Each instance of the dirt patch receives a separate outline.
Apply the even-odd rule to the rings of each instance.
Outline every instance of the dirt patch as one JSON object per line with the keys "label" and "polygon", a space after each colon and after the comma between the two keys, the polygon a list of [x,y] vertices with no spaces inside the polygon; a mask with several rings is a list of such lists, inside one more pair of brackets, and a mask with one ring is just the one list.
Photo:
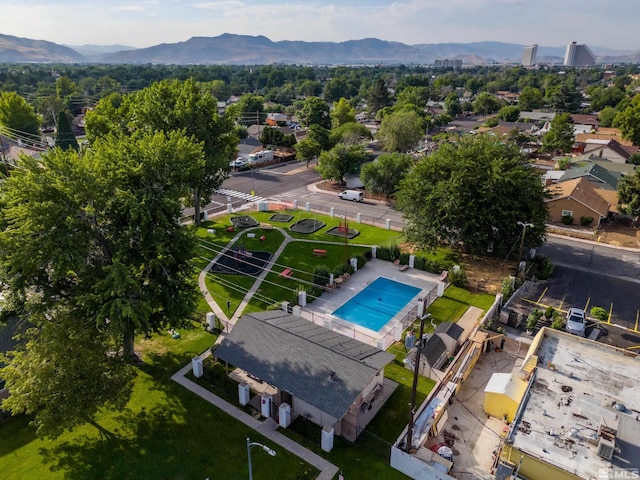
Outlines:
{"label": "dirt patch", "polygon": [[597,241],[617,246],[636,248],[640,248],[640,230],[622,225],[616,224],[605,224],[602,230],[597,237]]}
{"label": "dirt patch", "polygon": [[503,279],[509,275],[514,274],[517,268],[516,262],[511,261],[505,262],[501,259],[478,257],[472,257],[468,255],[462,255],[460,264],[466,272],[468,281],[467,285],[470,290],[480,293],[484,293],[495,294],[501,292]]}

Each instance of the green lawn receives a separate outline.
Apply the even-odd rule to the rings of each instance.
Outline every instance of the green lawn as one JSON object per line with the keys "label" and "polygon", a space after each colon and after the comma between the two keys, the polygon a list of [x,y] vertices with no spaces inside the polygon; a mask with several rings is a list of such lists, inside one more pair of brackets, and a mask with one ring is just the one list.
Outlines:
{"label": "green lawn", "polygon": [[[198,320],[192,328],[180,330],[181,338],[174,340],[166,333],[154,335],[149,339],[139,339],[136,346],[145,362],[139,368],[132,397],[125,412],[104,412],[97,420],[102,432],[90,425],[81,426],[55,440],[37,439],[26,417],[17,417],[0,424],[0,471],[3,477],[14,479],[115,479],[142,478],[165,479],[220,479],[231,480],[247,478],[246,436],[257,442],[270,443],[250,429],[222,413],[200,398],[170,380],[171,375],[213,344],[215,336],[204,331]],[[320,448],[320,429],[304,419],[295,420],[290,429],[280,430],[339,466],[347,479],[371,478],[406,479],[404,475],[392,469],[388,463],[389,448],[406,425],[413,373],[403,367],[404,346],[397,342],[389,349],[397,358],[385,370],[385,375],[400,385],[355,445],[337,437],[331,453],[322,452]],[[276,261],[278,265],[258,292],[268,303],[252,300],[246,311],[264,310],[271,299],[277,302],[294,294],[297,280],[280,278],[277,274],[285,265],[297,270],[299,279],[311,280],[309,272],[317,265],[326,265],[332,270],[345,262],[346,252],[341,239],[324,233],[330,227],[339,225],[341,219],[304,212],[294,212],[294,220],[285,224],[273,222],[273,226],[286,227],[303,218],[315,218],[328,224],[317,232],[308,236],[288,231],[292,237],[313,242],[292,242]],[[318,472],[293,455],[275,445],[271,445],[277,452],[275,459],[254,448],[254,479],[314,479]],[[471,304],[487,310],[493,301],[493,296],[473,294],[450,286],[429,309],[436,321],[456,321]],[[201,270],[239,231],[228,232],[230,214],[205,223],[196,233],[200,240],[195,264]],[[232,314],[254,281],[252,277],[239,275],[208,275],[207,287],[222,309],[230,300]],[[401,239],[400,233],[350,222],[349,227],[358,229],[361,234],[349,242],[349,257],[368,251],[370,247],[357,245],[392,245]],[[275,251],[282,242],[282,234],[274,230],[256,229],[257,238],[241,237],[246,249]],[[421,404],[433,387],[432,380],[421,377],[418,384],[416,405]],[[451,259],[452,252],[438,249],[430,259]],[[270,212],[252,214],[259,222],[269,222]],[[203,317],[209,309],[203,300],[198,303],[198,315]],[[320,258],[313,256],[313,248],[327,249],[327,255]],[[258,241],[261,234],[266,236],[265,242]],[[335,245],[314,242],[336,242]]]}
{"label": "green lawn", "polygon": [[[102,435],[91,424],[79,427],[53,441],[36,438],[25,417],[14,418],[0,425],[0,470],[3,478],[15,480],[40,478],[53,479],[205,479],[247,479],[246,436],[253,441],[270,443],[241,423],[224,414],[197,396],[170,380],[171,375],[212,344],[215,338],[196,324],[192,330],[181,330],[181,338],[175,341],[167,334],[154,335],[150,340],[140,340],[135,348],[144,356],[145,364],[139,368],[133,395],[126,411],[119,413],[105,413],[97,419],[104,431]],[[271,457],[255,448],[252,456],[255,480],[314,478],[318,472],[297,457],[276,445],[271,445],[277,452],[277,457]]]}
{"label": "green lawn", "polygon": [[[269,212],[248,212],[241,215],[250,215],[260,222],[270,223],[274,227],[284,228],[291,237],[306,240],[315,240],[335,242],[341,242],[341,237],[325,234],[330,228],[339,226],[343,219],[299,210],[297,211]],[[349,221],[348,228],[359,230],[359,235],[349,240],[350,243],[368,245],[376,245],[385,246],[400,242],[403,233],[377,227]],[[303,219],[314,219],[325,223],[324,227],[311,234],[304,234],[290,231],[289,226]],[[231,225],[230,218],[240,214],[231,214],[220,217],[216,217],[215,222],[204,222],[202,227],[211,228],[216,228],[216,237],[220,228],[225,230]],[[288,222],[273,222],[268,219],[275,213],[291,214],[294,218]]]}

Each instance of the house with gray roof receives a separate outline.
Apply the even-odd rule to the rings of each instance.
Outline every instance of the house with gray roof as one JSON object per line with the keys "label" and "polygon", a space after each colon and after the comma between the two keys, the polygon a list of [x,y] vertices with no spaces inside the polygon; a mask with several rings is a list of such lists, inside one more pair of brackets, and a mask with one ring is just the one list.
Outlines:
{"label": "house with gray roof", "polygon": [[572,167],[566,171],[558,181],[559,183],[580,178],[584,178],[599,188],[607,190],[616,190],[618,182],[622,175],[611,171],[606,168],[601,164],[589,162],[582,166]]}
{"label": "house with gray roof", "polygon": [[464,335],[464,328],[453,322],[441,322],[437,327],[435,331],[435,335],[439,336],[443,343],[444,343],[447,350],[452,355],[456,353],[462,342],[467,339]]}
{"label": "house with gray roof", "polygon": [[[453,352],[449,350],[439,334],[428,335],[427,340],[423,340],[423,345],[421,349],[421,359],[419,369],[419,374],[438,382],[442,379],[443,373],[441,370],[446,361]],[[414,371],[417,352],[417,347],[413,347],[408,353],[404,361],[405,367],[410,370]]]}
{"label": "house with gray roof", "polygon": [[230,333],[212,352],[216,358],[241,369],[251,376],[273,386],[278,391],[271,399],[274,405],[290,404],[292,416],[301,415],[319,426],[332,426],[335,433],[353,442],[372,417],[371,411],[375,404],[376,412],[382,405],[382,392],[384,380],[384,367],[393,361],[393,355],[377,348],[312,323],[301,318],[279,310],[244,314]]}

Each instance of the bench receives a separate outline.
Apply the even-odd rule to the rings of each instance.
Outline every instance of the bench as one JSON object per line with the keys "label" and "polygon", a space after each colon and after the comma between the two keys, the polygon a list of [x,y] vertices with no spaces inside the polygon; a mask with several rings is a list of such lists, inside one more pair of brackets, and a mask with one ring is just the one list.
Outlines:
{"label": "bench", "polygon": [[327,251],[322,249],[314,249],[313,252],[314,255],[318,257],[322,257],[326,256]]}
{"label": "bench", "polygon": [[279,276],[286,278],[290,278],[291,277],[293,273],[292,269],[287,268],[280,273]]}
{"label": "bench", "polygon": [[410,268],[410,266],[408,265],[402,265],[399,267],[399,271],[403,272]]}

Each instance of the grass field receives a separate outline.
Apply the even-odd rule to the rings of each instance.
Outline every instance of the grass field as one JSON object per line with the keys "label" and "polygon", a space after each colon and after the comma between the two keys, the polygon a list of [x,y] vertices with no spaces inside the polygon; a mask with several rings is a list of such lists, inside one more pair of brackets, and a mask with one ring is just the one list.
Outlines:
{"label": "grass field", "polygon": [[[247,479],[246,436],[253,441],[269,443],[254,431],[218,410],[197,396],[170,380],[172,374],[190,361],[192,357],[209,348],[216,338],[195,324],[192,330],[180,330],[181,338],[176,341],[167,334],[154,335],[151,339],[138,341],[136,347],[142,355],[145,362],[139,369],[132,397],[125,411],[117,413],[105,412],[96,420],[103,430],[99,432],[94,426],[87,424],[54,440],[44,440],[37,438],[25,417],[13,418],[0,425],[0,476],[6,480],[37,479],[170,479]],[[255,449],[252,457],[255,480],[316,478],[317,471],[286,450],[273,446],[277,453],[277,457],[271,457]]]}
{"label": "grass field", "polygon": [[[171,375],[213,344],[216,335],[205,332],[198,321],[194,321],[191,329],[180,329],[181,338],[173,339],[165,332],[137,342],[136,347],[145,363],[139,366],[132,397],[125,412],[103,412],[97,420],[98,426],[86,424],[53,440],[37,439],[26,417],[13,418],[0,425],[0,477],[14,480],[41,478],[52,479],[220,479],[231,480],[247,478],[246,438],[268,444],[265,439],[170,380]],[[320,429],[304,419],[295,420],[290,429],[281,431],[340,467],[346,479],[376,478],[394,480],[407,478],[388,466],[388,449],[406,425],[413,377],[411,372],[403,367],[404,347],[399,342],[388,349],[397,357],[385,370],[385,375],[400,385],[355,445],[337,437],[331,453],[320,450]],[[262,301],[252,300],[246,311],[264,310],[272,300],[276,303],[294,294],[299,280],[311,281],[310,273],[316,265],[325,265],[332,269],[345,263],[345,245],[340,239],[323,233],[328,229],[339,225],[340,219],[297,211],[290,223],[272,225],[284,227],[303,218],[317,218],[327,225],[309,236],[287,231],[294,239],[276,261],[275,273],[288,266],[296,271],[293,279],[285,279],[271,272],[258,290]],[[315,478],[318,472],[287,451],[271,445],[278,453],[273,458],[254,448],[254,480],[269,479],[295,480]],[[237,234],[238,230],[228,231],[230,215],[207,222],[196,233],[200,241],[195,262],[198,269],[204,268]],[[470,304],[487,309],[493,301],[493,296],[471,294],[465,290],[450,287],[429,309],[436,321],[456,321]],[[232,314],[256,279],[250,275],[208,275],[207,287],[216,302],[225,310],[229,300]],[[350,222],[349,227],[358,229],[361,233],[349,243],[349,257],[369,251],[369,245],[392,245],[402,240],[399,233]],[[278,230],[256,229],[256,237],[241,236],[246,250],[276,251],[285,237]],[[421,403],[435,385],[431,380],[421,377],[418,382],[417,405]],[[203,320],[209,306],[202,300],[195,315]],[[451,258],[452,252],[444,250],[431,253],[434,259]],[[272,213],[255,213],[254,217],[261,222],[268,222]],[[316,257],[311,252],[318,247],[328,250],[325,257]]]}

